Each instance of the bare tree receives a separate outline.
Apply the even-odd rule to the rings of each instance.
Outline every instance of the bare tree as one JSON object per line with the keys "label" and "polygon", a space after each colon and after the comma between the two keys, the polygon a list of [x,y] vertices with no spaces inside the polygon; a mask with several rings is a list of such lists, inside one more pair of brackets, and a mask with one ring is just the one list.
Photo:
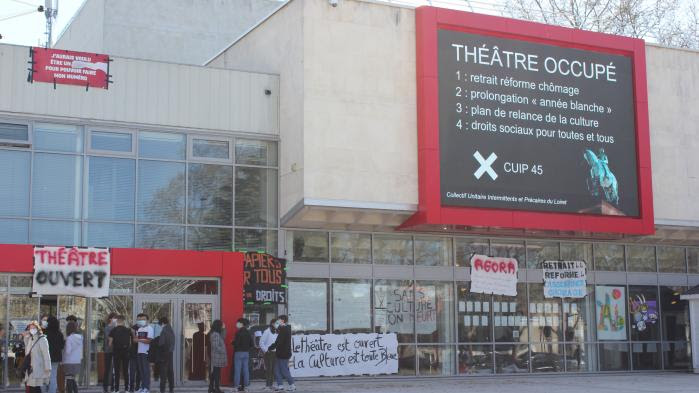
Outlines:
{"label": "bare tree", "polygon": [[504,14],[513,17],[557,25],[646,39],[666,45],[691,48],[699,48],[698,26],[698,7],[694,0],[503,0],[502,7]]}

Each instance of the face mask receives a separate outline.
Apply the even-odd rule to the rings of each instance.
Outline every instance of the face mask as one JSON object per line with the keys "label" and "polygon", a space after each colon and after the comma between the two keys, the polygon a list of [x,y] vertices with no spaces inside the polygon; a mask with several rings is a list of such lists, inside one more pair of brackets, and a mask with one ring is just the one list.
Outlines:
{"label": "face mask", "polygon": [[111,321],[112,325],[117,325],[117,319],[112,319]]}
{"label": "face mask", "polygon": [[139,320],[138,319],[137,324],[142,327],[146,326],[146,321],[144,320]]}
{"label": "face mask", "polygon": [[243,327],[243,324],[239,322],[237,324],[236,322],[236,327],[239,329]]}
{"label": "face mask", "polygon": [[42,320],[41,323],[42,328],[44,328],[44,329],[48,327],[48,322],[46,320]]}
{"label": "face mask", "polygon": [[38,333],[38,329],[34,328],[30,328],[30,330],[29,331],[32,336],[36,335]]}
{"label": "face mask", "polygon": [[277,330],[281,325],[281,323],[279,322],[275,322],[274,325],[274,326]]}

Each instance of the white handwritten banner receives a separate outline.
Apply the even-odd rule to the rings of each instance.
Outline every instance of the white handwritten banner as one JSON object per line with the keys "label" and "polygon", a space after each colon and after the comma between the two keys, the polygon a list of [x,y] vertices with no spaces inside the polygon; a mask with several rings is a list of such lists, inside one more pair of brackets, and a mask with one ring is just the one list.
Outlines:
{"label": "white handwritten banner", "polygon": [[518,262],[515,258],[493,257],[475,254],[471,259],[471,287],[470,292],[475,293],[494,294],[498,295],[517,296],[517,282]]}
{"label": "white handwritten banner", "polygon": [[292,345],[293,355],[290,361],[291,373],[294,377],[334,376],[361,375],[396,374],[398,370],[397,334],[390,333],[388,334],[346,334],[338,335],[332,334],[320,335],[316,334],[308,335],[296,335],[292,337]]}
{"label": "white handwritten banner", "polygon": [[586,296],[586,263],[583,261],[543,261],[544,293],[545,298],[582,298]]}
{"label": "white handwritten banner", "polygon": [[105,248],[51,247],[34,247],[34,263],[33,292],[42,295],[74,295],[88,297],[105,297],[109,295],[109,289],[111,266],[110,250]]}

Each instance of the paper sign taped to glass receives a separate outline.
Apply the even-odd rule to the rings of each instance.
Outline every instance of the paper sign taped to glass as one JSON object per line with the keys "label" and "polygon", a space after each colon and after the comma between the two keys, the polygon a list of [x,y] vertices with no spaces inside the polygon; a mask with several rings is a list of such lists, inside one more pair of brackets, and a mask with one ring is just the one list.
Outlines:
{"label": "paper sign taped to glass", "polygon": [[544,294],[545,298],[582,298],[586,296],[586,263],[583,261],[543,261]]}
{"label": "paper sign taped to glass", "polygon": [[32,291],[39,295],[71,295],[87,297],[107,297],[109,292],[111,265],[111,256],[109,248],[79,247],[60,247],[38,246],[34,248],[34,269]]}
{"label": "paper sign taped to glass", "polygon": [[483,255],[474,254],[471,259],[471,287],[470,292],[475,293],[493,294],[498,295],[513,296],[517,296],[518,267],[518,263],[515,258],[499,257],[491,257]]}

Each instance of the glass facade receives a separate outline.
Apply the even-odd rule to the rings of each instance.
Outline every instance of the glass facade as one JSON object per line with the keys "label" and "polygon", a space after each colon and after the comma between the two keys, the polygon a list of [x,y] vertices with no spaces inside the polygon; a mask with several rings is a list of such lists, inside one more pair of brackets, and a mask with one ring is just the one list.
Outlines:
{"label": "glass facade", "polygon": [[[622,282],[609,282],[624,271],[658,275],[664,268],[684,274],[692,262],[692,248],[629,244],[541,240],[498,239],[357,232],[336,232],[285,230],[287,253],[294,270],[289,282],[289,312],[291,324],[302,332],[360,333],[373,325],[373,331],[396,333],[399,343],[399,375],[485,375],[489,374],[627,371],[689,369],[691,364],[688,303],[678,298],[688,285],[670,286],[648,285],[646,276],[624,278]],[[468,275],[470,258],[474,253],[517,258],[521,269],[515,297],[471,293]],[[545,298],[541,267],[544,260],[582,260],[588,264],[587,297],[577,299]],[[600,308],[608,299],[596,297],[596,293],[610,293],[619,288],[618,316],[623,322],[613,334],[606,330],[608,321]],[[381,265],[380,275],[374,270],[353,274],[361,278],[334,277],[333,263]],[[321,270],[330,272],[327,279],[306,279],[302,275],[316,276]],[[427,279],[438,271],[451,278],[442,280]],[[321,269],[319,264],[327,264],[330,270]]]}
{"label": "glass facade", "polygon": [[133,129],[97,129],[81,124],[56,124],[29,121],[25,128],[32,136],[33,145],[26,147],[0,146],[0,203],[0,243],[88,246],[234,250],[241,249],[261,250],[278,254],[278,192],[277,143],[273,141],[242,139],[183,132],[167,132]]}

